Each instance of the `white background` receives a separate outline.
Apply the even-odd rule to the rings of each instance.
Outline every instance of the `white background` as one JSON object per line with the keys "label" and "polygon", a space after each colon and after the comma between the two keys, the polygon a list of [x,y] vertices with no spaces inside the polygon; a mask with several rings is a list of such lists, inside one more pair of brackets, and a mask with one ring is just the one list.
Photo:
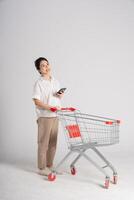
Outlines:
{"label": "white background", "polygon": [[[120,144],[112,147],[108,147],[104,151],[109,153],[114,152],[113,159],[116,154],[125,155],[131,159],[131,155],[133,155],[134,135],[134,116],[133,118],[134,110],[134,61],[133,57],[134,49],[134,1],[132,0],[68,0],[48,0],[30,0],[26,1],[14,0],[0,0],[0,92],[0,158],[1,162],[16,163],[31,163],[36,167],[37,135],[37,130],[36,117],[33,103],[31,97],[34,83],[39,76],[34,66],[34,60],[42,55],[47,58],[52,66],[53,75],[61,82],[61,87],[68,87],[62,102],[63,106],[72,106],[78,108],[83,112],[109,117],[121,119]],[[61,156],[67,151],[63,134],[60,130],[59,139],[59,143],[56,156],[56,161],[59,161]]]}

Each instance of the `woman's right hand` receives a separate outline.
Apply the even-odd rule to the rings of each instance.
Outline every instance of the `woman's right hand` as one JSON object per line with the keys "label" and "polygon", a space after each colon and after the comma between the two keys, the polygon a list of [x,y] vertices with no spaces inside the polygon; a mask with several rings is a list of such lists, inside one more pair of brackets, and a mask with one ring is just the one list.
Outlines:
{"label": "woman's right hand", "polygon": [[56,107],[52,107],[49,109],[53,112],[55,112],[60,110],[62,109],[58,106]]}

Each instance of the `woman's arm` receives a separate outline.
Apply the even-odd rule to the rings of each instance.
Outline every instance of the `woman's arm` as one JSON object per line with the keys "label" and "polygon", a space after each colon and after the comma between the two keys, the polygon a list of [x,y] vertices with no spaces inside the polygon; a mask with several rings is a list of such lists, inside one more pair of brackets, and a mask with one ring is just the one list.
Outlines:
{"label": "woman's arm", "polygon": [[43,109],[50,110],[51,108],[51,106],[47,104],[45,104],[41,101],[37,99],[33,99],[34,102],[36,106],[37,106]]}
{"label": "woman's arm", "polygon": [[45,104],[41,101],[37,99],[33,99],[34,102],[36,106],[37,106],[43,109],[53,111],[53,108],[57,110],[61,110],[61,108],[56,106],[56,107],[48,105],[49,104]]}

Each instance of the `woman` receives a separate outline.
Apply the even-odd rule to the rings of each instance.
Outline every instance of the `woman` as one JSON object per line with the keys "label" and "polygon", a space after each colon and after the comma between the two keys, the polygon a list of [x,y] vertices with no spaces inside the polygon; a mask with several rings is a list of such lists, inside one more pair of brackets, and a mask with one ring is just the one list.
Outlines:
{"label": "woman", "polygon": [[36,82],[34,86],[32,99],[33,98],[36,108],[37,117],[38,131],[38,169],[39,169],[38,173],[41,175],[45,175],[47,176],[50,172],[51,174],[51,169],[53,165],[54,156],[55,156],[57,142],[58,126],[58,119],[56,115],[55,110],[60,110],[60,99],[62,98],[63,94],[59,94],[56,92],[60,89],[59,84],[59,83],[51,74],[51,68],[47,59],[43,57],[39,57],[35,62],[35,66],[37,70],[40,74],[41,76]]}

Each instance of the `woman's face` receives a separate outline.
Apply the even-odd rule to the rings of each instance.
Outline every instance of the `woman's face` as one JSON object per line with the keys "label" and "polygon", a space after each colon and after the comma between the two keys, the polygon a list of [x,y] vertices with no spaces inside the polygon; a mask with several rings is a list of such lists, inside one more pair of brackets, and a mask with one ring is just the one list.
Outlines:
{"label": "woman's face", "polygon": [[47,61],[43,60],[40,62],[40,70],[39,70],[42,75],[46,75],[49,74],[51,69],[49,63]]}

